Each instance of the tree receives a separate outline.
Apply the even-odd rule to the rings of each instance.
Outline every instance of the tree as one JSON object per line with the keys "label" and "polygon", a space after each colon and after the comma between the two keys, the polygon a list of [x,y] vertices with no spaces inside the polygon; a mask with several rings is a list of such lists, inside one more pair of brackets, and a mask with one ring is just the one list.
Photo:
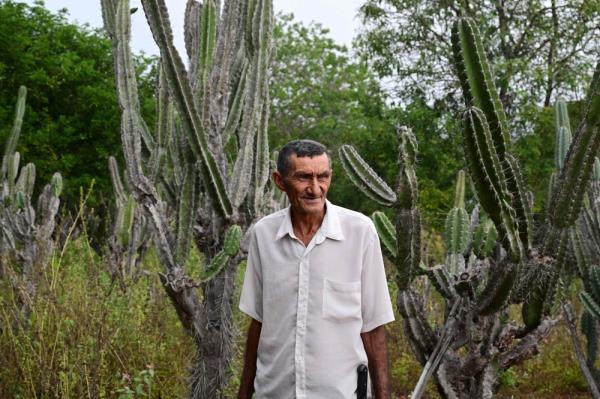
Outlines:
{"label": "tree", "polygon": [[[368,66],[353,59],[346,47],[338,45],[329,35],[329,31],[319,24],[313,23],[306,25],[295,20],[292,14],[278,16],[274,34],[277,49],[272,69],[271,84],[272,105],[269,128],[270,147],[276,149],[292,139],[312,139],[324,143],[334,155],[341,142],[352,141],[360,148],[372,154],[376,169],[384,175],[393,174],[395,167],[393,147],[388,143],[395,140],[393,125],[384,96],[375,77]],[[342,172],[334,176],[335,181],[330,192],[330,198],[342,205],[365,212],[373,211],[376,207],[373,202],[359,201],[353,193],[354,189]],[[334,158],[334,169],[339,171],[337,160]]]}
{"label": "tree", "polygon": [[[487,53],[495,66],[496,82],[501,100],[509,113],[521,113],[539,105],[548,106],[558,94],[570,100],[582,98],[593,70],[595,53],[600,50],[600,3],[593,0],[500,1],[480,0],[465,1],[367,0],[359,10],[365,27],[356,42],[360,52],[373,66],[379,77],[390,79],[393,96],[399,102],[409,102],[416,94],[424,93],[429,103],[438,101],[451,110],[457,105],[458,86],[453,76],[450,65],[450,26],[454,16],[462,14],[473,18],[481,30]],[[531,129],[520,119],[521,125],[517,136]]]}
{"label": "tree", "polygon": [[[96,181],[94,194],[91,199],[93,205],[97,205],[102,197],[110,197],[111,187],[107,164],[109,154],[120,154],[118,109],[114,87],[111,45],[102,32],[68,23],[66,9],[55,15],[44,8],[41,1],[29,5],[9,0],[0,0],[0,127],[0,141],[4,142],[8,136],[15,96],[20,85],[25,85],[29,91],[22,135],[18,149],[24,159],[36,164],[40,182],[49,180],[55,171],[60,171],[65,177],[64,200],[72,207],[77,206],[80,186],[87,187],[92,179]],[[143,76],[140,82],[143,99],[152,98],[153,93],[148,74],[142,74],[150,61],[142,57],[136,57],[137,72]]]}

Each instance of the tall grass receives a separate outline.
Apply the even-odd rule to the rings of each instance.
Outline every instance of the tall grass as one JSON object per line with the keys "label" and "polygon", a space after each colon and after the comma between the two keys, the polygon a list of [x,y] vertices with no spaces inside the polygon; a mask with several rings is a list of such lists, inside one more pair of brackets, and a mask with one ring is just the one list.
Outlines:
{"label": "tall grass", "polygon": [[184,332],[172,307],[163,293],[157,273],[159,267],[155,257],[150,253],[143,265],[149,272],[137,281],[126,282],[124,291],[119,283],[110,279],[102,259],[93,252],[83,237],[68,244],[61,259],[54,258],[50,266],[43,273],[37,297],[33,299],[31,315],[24,324],[17,323],[20,317],[14,293],[5,280],[0,283],[0,398],[50,398],[177,397],[184,396],[186,368],[193,353],[191,340]]}
{"label": "tall grass", "polygon": [[[67,245],[63,251],[59,250],[43,273],[37,298],[33,298],[31,315],[25,323],[18,323],[20,315],[12,288],[4,281],[0,281],[0,398],[185,398],[187,368],[195,358],[193,341],[184,331],[159,281],[158,272],[162,270],[152,250],[144,258],[143,267],[146,271],[138,281],[111,281],[104,260],[90,248],[86,237],[82,236]],[[573,356],[566,328],[560,327],[550,336],[539,356],[503,375],[499,398],[526,398],[587,397],[587,388]],[[403,334],[398,314],[397,321],[387,326],[393,391],[397,398],[407,397],[422,369],[414,360]],[[248,319],[236,311],[235,322],[239,332],[236,336],[235,357],[231,367],[232,378],[225,392],[226,397],[235,398],[242,365],[244,340]],[[203,258],[195,252],[187,266],[191,268]],[[426,397],[437,398],[434,385],[430,384]],[[244,269],[243,264],[237,277],[238,290],[241,285]],[[392,292],[396,285],[390,284]]]}

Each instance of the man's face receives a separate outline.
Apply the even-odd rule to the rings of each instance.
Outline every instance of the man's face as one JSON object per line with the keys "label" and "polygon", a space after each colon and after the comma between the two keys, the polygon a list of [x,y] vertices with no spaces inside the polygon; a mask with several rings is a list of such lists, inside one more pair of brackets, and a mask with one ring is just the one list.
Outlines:
{"label": "man's face", "polygon": [[311,215],[318,214],[324,211],[326,195],[331,183],[332,174],[327,153],[312,157],[297,157],[296,153],[290,156],[291,166],[288,176],[281,176],[278,171],[274,172],[273,177],[276,184],[281,190],[286,192],[292,208],[297,214]]}

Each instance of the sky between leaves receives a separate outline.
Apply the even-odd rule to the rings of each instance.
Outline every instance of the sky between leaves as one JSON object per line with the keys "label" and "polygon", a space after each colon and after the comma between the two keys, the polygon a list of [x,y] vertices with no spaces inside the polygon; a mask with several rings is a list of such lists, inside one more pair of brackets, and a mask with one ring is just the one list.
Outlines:
{"label": "sky between leaves", "polygon": [[[359,25],[359,21],[356,17],[357,9],[364,0],[273,0],[275,12],[293,13],[296,19],[307,24],[314,20],[330,30],[331,36],[335,41],[350,48],[352,40]],[[69,20],[80,24],[87,23],[93,27],[102,27],[100,0],[44,0],[45,8],[55,12],[65,7],[69,12]],[[139,11],[132,15],[132,48],[134,52],[144,51],[145,53],[154,55],[158,54],[158,49],[153,41],[151,33],[146,23],[140,0],[130,0],[131,7],[138,7]],[[176,45],[181,54],[185,54],[183,39],[183,16],[186,0],[166,0],[170,15]],[[35,0],[20,0],[32,5]]]}

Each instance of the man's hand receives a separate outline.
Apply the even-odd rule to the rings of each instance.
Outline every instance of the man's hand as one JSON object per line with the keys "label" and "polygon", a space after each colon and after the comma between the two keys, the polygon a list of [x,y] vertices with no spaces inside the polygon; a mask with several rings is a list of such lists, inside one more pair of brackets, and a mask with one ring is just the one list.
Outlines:
{"label": "man's hand", "polygon": [[257,357],[257,353],[261,330],[263,324],[252,318],[248,331],[245,354],[245,360],[238,397],[238,399],[250,399],[254,392],[254,381],[256,373]]}
{"label": "man's hand", "polygon": [[382,325],[368,332],[361,333],[361,336],[368,360],[369,371],[373,387],[373,393],[376,399],[390,399],[390,393],[388,367],[388,361],[386,341],[385,327]]}

